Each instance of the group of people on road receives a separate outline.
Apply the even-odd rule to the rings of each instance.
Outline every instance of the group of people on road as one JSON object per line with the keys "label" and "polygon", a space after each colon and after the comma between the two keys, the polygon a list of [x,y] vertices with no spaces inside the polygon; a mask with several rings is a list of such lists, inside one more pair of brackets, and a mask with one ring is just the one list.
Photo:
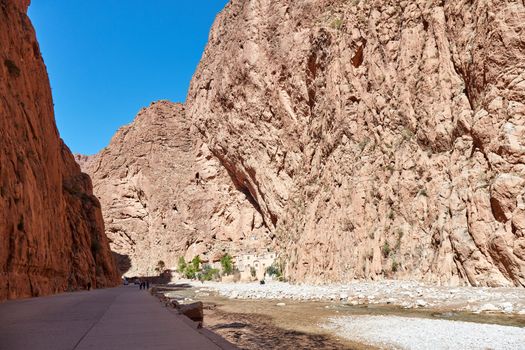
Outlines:
{"label": "group of people on road", "polygon": [[139,289],[141,289],[148,290],[150,286],[148,285],[150,284],[148,280],[145,281],[139,280]]}

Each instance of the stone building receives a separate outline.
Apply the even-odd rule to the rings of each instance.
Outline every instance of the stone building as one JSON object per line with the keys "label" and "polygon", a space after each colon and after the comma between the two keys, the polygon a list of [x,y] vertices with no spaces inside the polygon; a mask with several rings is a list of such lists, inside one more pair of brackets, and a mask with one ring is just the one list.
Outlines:
{"label": "stone building", "polygon": [[235,260],[235,266],[239,271],[241,275],[241,280],[251,280],[255,278],[252,276],[252,267],[255,271],[257,281],[264,279],[265,275],[266,269],[274,263],[276,256],[276,252],[264,252],[262,253],[246,254],[237,256]]}

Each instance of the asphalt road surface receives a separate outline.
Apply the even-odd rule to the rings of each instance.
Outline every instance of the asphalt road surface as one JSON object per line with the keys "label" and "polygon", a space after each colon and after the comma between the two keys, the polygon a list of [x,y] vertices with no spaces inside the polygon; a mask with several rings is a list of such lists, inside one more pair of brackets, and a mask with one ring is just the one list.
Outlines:
{"label": "asphalt road surface", "polygon": [[193,323],[184,317],[165,307],[154,297],[145,291],[139,290],[137,286],[131,285],[117,288],[61,294],[52,296],[10,301],[0,303],[0,350],[45,350],[124,349],[128,350],[139,349],[177,349],[186,350],[229,349],[234,348],[219,337],[206,330],[197,330]]}

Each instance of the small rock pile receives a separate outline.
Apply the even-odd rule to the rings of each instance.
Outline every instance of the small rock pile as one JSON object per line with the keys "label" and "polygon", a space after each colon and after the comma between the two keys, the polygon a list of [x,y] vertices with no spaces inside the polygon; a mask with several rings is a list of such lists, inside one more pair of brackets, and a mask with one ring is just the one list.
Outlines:
{"label": "small rock pile", "polygon": [[189,298],[183,297],[179,295],[174,292],[167,292],[159,290],[154,286],[151,290],[152,295],[156,296],[165,306],[176,309],[178,313],[187,317],[192,321],[197,322],[197,326],[200,328],[202,325],[204,317],[203,310],[203,303],[200,301],[196,301]]}

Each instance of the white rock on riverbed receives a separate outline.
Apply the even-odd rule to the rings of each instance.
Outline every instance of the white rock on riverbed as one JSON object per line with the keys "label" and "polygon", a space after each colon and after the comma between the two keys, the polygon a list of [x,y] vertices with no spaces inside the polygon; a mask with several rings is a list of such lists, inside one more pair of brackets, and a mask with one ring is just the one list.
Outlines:
{"label": "white rock on riverbed", "polygon": [[362,342],[382,348],[398,348],[410,350],[424,350],[459,349],[480,350],[485,349],[500,350],[523,350],[525,346],[525,328],[456,321],[401,317],[395,316],[347,316],[331,318],[324,327],[332,330],[339,336],[354,341]]}
{"label": "white rock on riverbed", "polygon": [[426,301],[419,299],[416,301],[416,305],[419,307],[424,307],[428,305],[428,303]]}
{"label": "white rock on riverbed", "polygon": [[197,283],[190,281],[184,281],[203,291],[214,290],[224,297],[235,299],[253,299],[319,301],[329,301],[347,303],[354,305],[361,304],[385,304],[398,305],[404,308],[411,308],[420,307],[431,308],[435,307],[476,312],[495,312],[511,314],[516,314],[525,309],[525,288],[448,287],[432,285],[410,281],[394,281],[386,280],[374,282],[355,281],[344,284],[310,285],[306,284],[293,284],[269,281],[263,285],[256,283],[227,283],[213,282]]}
{"label": "white rock on riverbed", "polygon": [[499,308],[492,304],[488,303],[482,305],[476,309],[474,311],[478,313],[481,312],[495,312],[499,311]]}

